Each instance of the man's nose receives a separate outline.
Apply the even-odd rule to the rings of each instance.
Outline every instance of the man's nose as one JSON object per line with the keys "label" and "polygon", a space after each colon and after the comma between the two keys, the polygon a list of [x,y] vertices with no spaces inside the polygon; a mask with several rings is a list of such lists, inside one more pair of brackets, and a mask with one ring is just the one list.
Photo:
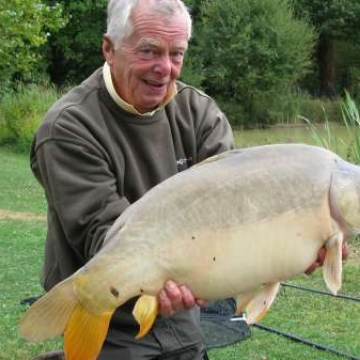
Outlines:
{"label": "man's nose", "polygon": [[163,55],[157,59],[157,61],[154,67],[154,71],[155,71],[162,74],[163,75],[167,75],[171,73],[172,64],[171,57],[167,54],[165,55]]}

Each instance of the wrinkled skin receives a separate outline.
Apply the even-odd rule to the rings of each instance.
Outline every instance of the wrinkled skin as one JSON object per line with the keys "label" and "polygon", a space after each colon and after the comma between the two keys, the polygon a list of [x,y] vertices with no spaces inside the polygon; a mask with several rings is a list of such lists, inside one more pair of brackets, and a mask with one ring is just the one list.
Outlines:
{"label": "wrinkled skin", "polygon": [[134,106],[139,112],[144,113],[152,110],[162,103],[175,83],[181,72],[184,57],[188,44],[188,25],[185,16],[176,16],[169,21],[161,15],[149,13],[147,2],[142,2],[134,12],[132,19],[134,28],[133,32],[117,49],[106,34],[103,38],[103,54],[111,70],[114,85],[117,92],[123,100]]}

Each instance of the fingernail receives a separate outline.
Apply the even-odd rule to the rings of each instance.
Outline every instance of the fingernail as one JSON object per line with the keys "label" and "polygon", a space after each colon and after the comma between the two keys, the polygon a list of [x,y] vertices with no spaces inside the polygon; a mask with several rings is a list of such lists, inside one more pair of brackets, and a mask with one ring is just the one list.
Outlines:
{"label": "fingernail", "polygon": [[174,282],[170,281],[169,280],[166,284],[166,289],[171,291],[172,290],[176,288],[176,286]]}
{"label": "fingernail", "polygon": [[158,296],[162,299],[168,298],[167,297],[166,292],[163,290],[160,291]]}

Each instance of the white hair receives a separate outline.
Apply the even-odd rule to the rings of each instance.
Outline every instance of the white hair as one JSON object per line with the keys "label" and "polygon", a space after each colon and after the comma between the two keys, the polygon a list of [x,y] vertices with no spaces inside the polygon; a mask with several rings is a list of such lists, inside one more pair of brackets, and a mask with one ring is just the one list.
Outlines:
{"label": "white hair", "polygon": [[[109,0],[107,10],[107,34],[116,50],[121,44],[123,40],[130,36],[133,32],[133,26],[131,16],[133,10],[142,0]],[[182,0],[150,0],[151,4],[151,11],[161,14],[169,18],[179,13],[183,13],[187,19],[188,25],[188,40],[191,37],[192,25],[191,17],[187,8]]]}

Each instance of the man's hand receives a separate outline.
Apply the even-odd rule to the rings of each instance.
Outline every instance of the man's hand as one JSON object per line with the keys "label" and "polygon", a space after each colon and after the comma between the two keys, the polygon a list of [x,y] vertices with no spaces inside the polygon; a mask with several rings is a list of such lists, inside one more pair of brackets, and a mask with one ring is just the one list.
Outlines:
{"label": "man's hand", "polygon": [[[324,245],[319,251],[317,257],[316,261],[304,272],[308,275],[312,273],[319,267],[323,266],[325,260],[326,254],[326,248]],[[345,260],[348,258],[348,247],[346,242],[343,242],[342,249],[342,259]]]}
{"label": "man's hand", "polygon": [[200,299],[196,299],[192,293],[189,288],[184,285],[179,285],[170,280],[166,282],[164,289],[161,290],[158,296],[159,306],[159,314],[167,316],[174,314],[177,310],[184,309],[189,309],[197,305],[201,306],[205,306],[206,302]]}

